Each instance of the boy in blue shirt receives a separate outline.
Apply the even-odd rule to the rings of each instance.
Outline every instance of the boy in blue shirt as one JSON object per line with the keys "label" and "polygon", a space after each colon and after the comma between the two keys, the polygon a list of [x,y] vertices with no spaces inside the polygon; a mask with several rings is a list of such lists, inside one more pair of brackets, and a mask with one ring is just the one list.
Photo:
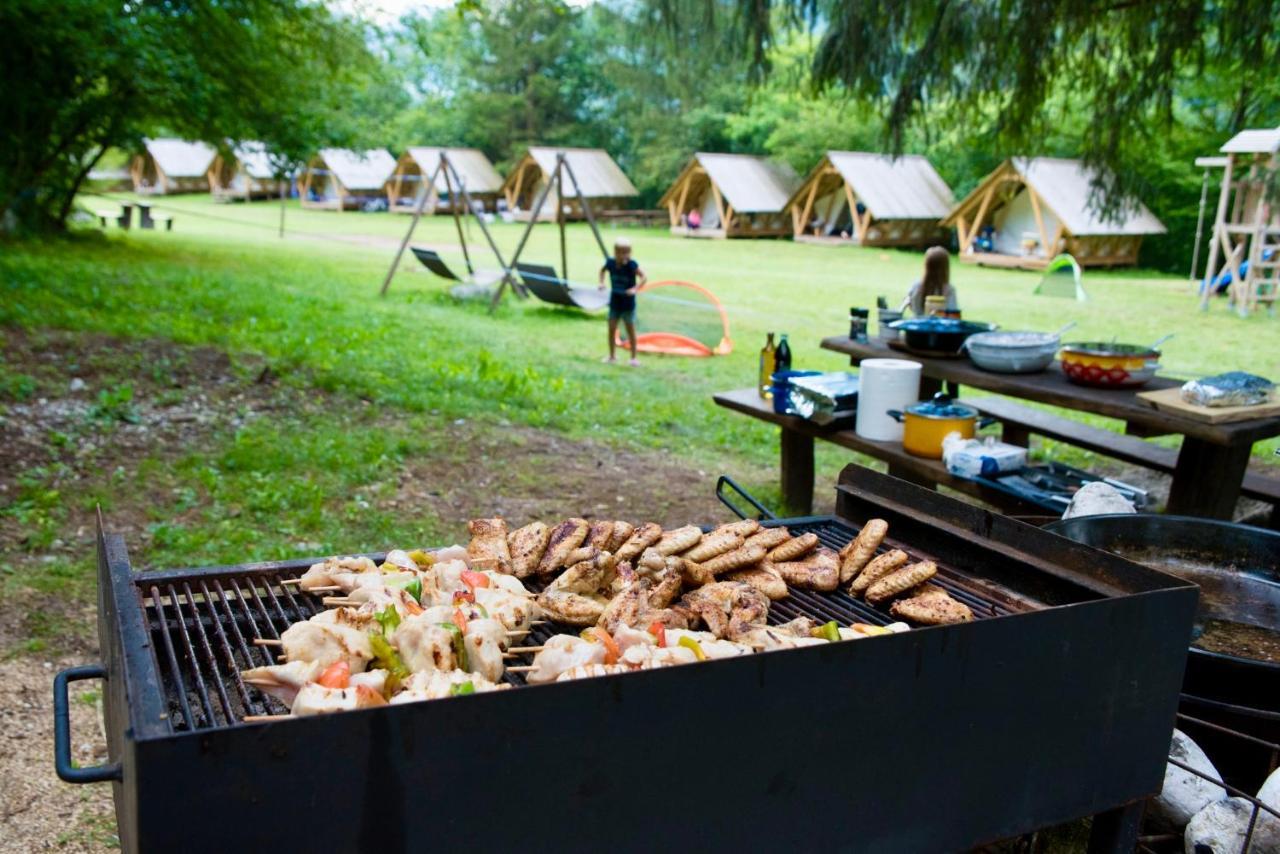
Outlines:
{"label": "boy in blue shirt", "polygon": [[614,256],[607,259],[599,274],[599,289],[604,290],[606,273],[609,277],[611,287],[608,320],[608,337],[609,355],[603,360],[607,363],[616,363],[616,336],[619,319],[624,323],[631,355],[630,364],[633,368],[639,366],[636,348],[635,315],[636,302],[635,297],[638,287],[646,283],[647,277],[638,264],[631,256],[631,243],[625,239],[615,241]]}

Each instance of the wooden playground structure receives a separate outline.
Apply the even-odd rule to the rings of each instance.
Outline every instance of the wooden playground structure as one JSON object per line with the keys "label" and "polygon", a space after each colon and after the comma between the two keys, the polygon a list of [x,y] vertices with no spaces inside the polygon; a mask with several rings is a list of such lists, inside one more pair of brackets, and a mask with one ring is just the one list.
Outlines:
{"label": "wooden playground structure", "polygon": [[[1242,131],[1221,147],[1221,158],[1199,158],[1196,164],[1205,168],[1206,189],[1210,169],[1220,166],[1223,170],[1217,208],[1211,233],[1206,271],[1201,286],[1201,307],[1207,309],[1212,296],[1217,292],[1220,274],[1229,274],[1227,286],[1231,304],[1242,317],[1262,305],[1273,311],[1280,287],[1280,206],[1275,204],[1276,185],[1280,171],[1280,128]],[[1200,218],[1203,222],[1205,198],[1202,193]]]}

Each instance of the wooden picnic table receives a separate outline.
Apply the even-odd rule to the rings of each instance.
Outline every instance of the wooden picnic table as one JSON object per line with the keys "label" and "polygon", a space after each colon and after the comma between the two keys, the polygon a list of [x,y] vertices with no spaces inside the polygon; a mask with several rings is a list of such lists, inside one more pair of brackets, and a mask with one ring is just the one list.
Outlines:
{"label": "wooden picnic table", "polygon": [[[1174,469],[1166,512],[1230,520],[1238,500],[1254,442],[1280,435],[1280,415],[1230,423],[1212,424],[1157,409],[1131,390],[1086,387],[1069,382],[1056,363],[1045,371],[1032,374],[999,374],[982,370],[967,359],[930,357],[907,353],[889,347],[885,341],[856,342],[844,335],[823,339],[822,348],[848,355],[854,366],[869,358],[909,359],[923,365],[923,377],[935,387],[945,383],[949,386],[970,386],[1008,396],[1117,419],[1126,423],[1126,432],[1143,436],[1182,434],[1183,440]],[[1157,376],[1140,390],[1155,390],[1180,385],[1181,381]]]}

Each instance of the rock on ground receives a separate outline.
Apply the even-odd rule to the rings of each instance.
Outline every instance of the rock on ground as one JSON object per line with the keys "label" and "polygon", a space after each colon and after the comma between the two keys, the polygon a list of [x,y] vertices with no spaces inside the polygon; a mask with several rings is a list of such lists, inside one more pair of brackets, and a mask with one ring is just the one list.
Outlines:
{"label": "rock on ground", "polygon": [[[1225,789],[1169,762],[1166,767],[1162,792],[1151,801],[1148,814],[1153,824],[1163,832],[1180,832],[1194,816],[1210,804],[1228,797]],[[1174,730],[1169,756],[1215,779],[1221,779],[1218,771],[1201,748],[1180,730]]]}

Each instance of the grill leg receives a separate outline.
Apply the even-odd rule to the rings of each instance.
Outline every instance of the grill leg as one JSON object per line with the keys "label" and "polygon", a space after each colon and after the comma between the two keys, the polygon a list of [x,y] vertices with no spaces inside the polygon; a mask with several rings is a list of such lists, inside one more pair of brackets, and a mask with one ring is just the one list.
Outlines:
{"label": "grill leg", "polygon": [[811,514],[814,483],[814,438],[783,427],[780,432],[781,459],[780,464],[782,497],[788,513],[802,516]]}
{"label": "grill leg", "polygon": [[1140,801],[1095,815],[1093,819],[1087,854],[1131,854],[1135,850],[1144,809],[1144,801]]}

